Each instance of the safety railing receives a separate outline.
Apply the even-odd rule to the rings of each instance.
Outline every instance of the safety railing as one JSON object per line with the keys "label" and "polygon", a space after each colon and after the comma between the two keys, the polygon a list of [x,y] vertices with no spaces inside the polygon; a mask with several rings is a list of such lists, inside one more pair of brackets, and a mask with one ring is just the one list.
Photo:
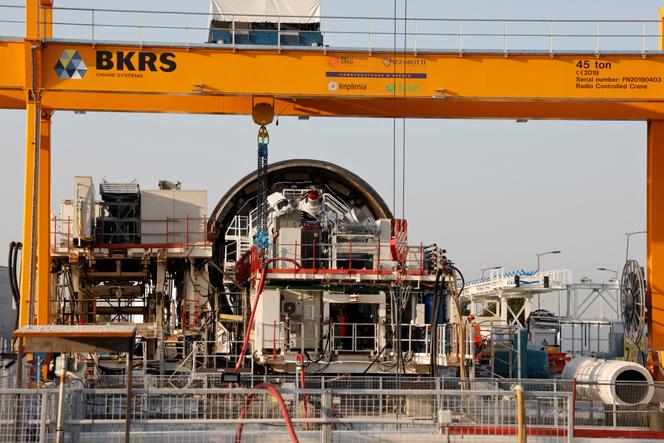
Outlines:
{"label": "safety railing", "polygon": [[523,361],[521,357],[526,350],[521,347],[522,344],[518,337],[520,329],[512,325],[497,325],[493,324],[489,327],[482,330],[486,333],[482,342],[480,354],[485,353],[489,353],[490,359],[490,369],[491,373],[486,376],[511,379],[518,379],[525,378],[522,367]]}
{"label": "safety railing", "polygon": [[535,271],[530,272],[519,271],[506,272],[502,268],[492,271],[489,275],[473,281],[469,281],[464,291],[463,296],[467,298],[482,297],[495,297],[499,296],[502,290],[509,288],[523,287],[547,290],[559,290],[566,289],[572,282],[572,271],[565,269],[561,270]]}
{"label": "safety railing", "polygon": [[[234,369],[240,357],[240,353],[243,341],[235,340],[227,340],[222,342],[214,341],[193,341],[191,354],[192,358],[192,364],[191,369],[192,373],[197,373],[211,369]],[[249,357],[244,358],[248,368],[253,368],[253,357],[251,357],[251,352],[253,348],[253,340],[249,344]]]}
{"label": "safety railing", "polygon": [[[428,276],[434,279],[435,265],[432,259],[427,253],[423,244],[407,246],[404,260],[393,260],[389,242],[373,241],[351,241],[341,243],[319,243],[315,241],[311,243],[279,243],[271,245],[265,253],[267,257],[272,259],[268,267],[270,273],[275,275],[270,278],[277,278],[280,274],[285,278],[297,277],[297,275],[312,274],[349,276],[350,274],[375,276],[379,275],[396,277],[397,275],[418,276]],[[254,246],[236,263],[236,278],[241,281],[258,272],[260,259],[258,250]]]}
{"label": "safety railing", "polygon": [[[329,361],[330,354],[337,354],[336,361],[343,361],[348,357],[343,355],[359,353],[373,355],[380,352],[382,346],[389,347],[393,352],[400,347],[400,351],[406,355],[423,357],[421,361],[429,362],[431,350],[431,324],[405,324],[401,326],[401,334],[400,345],[391,338],[388,343],[384,343],[385,327],[389,329],[389,325],[384,327],[376,323],[327,323],[322,325],[312,322],[274,321],[270,323],[257,323],[257,341],[264,357],[281,358],[287,354],[297,352],[308,355],[308,359]],[[457,324],[442,324],[438,325],[437,346],[439,364],[448,364],[460,361],[462,357],[459,345]],[[467,329],[465,340],[465,358],[468,362],[473,359],[476,352],[472,329]],[[280,361],[280,363],[295,363],[294,357],[290,357],[291,361]]]}
{"label": "safety railing", "polygon": [[347,352],[378,352],[378,325],[374,323],[333,323],[331,328],[332,334],[332,351],[340,353]]}
{"label": "safety railing", "polygon": [[211,253],[211,244],[208,234],[210,219],[185,216],[161,219],[157,220],[145,219],[130,222],[133,226],[130,232],[122,232],[116,229],[117,220],[100,218],[96,222],[94,235],[89,238],[80,238],[74,219],[53,217],[51,221],[51,253],[56,254],[67,254],[77,247],[112,248],[174,249],[184,251],[201,250],[207,254]]}
{"label": "safety railing", "polygon": [[225,237],[239,237],[248,236],[250,228],[248,216],[244,216],[236,215],[226,230]]}
{"label": "safety railing", "polygon": [[22,38],[25,34],[25,5],[9,4],[2,4],[0,7],[0,38],[7,37],[11,37]]}
{"label": "safety railing", "polygon": [[257,343],[262,343],[261,349],[272,357],[281,356],[288,352],[296,352],[305,353],[305,351],[311,351],[316,355],[320,352],[324,352],[329,351],[330,347],[328,342],[331,342],[330,330],[331,326],[312,321],[306,322],[300,322],[290,320],[281,322],[274,321],[271,323],[256,323]]}
{"label": "safety railing", "polygon": [[[462,436],[492,435],[509,442],[516,432],[517,405],[514,395],[508,391],[425,389],[414,391],[398,389],[362,390],[358,389],[300,390],[279,388],[282,401],[276,402],[266,390],[240,388],[226,389],[135,389],[128,403],[126,391],[121,389],[69,389],[65,391],[64,441],[112,442],[123,441],[126,421],[129,417],[132,441],[201,441],[213,438],[217,440],[264,439],[267,432],[275,440],[286,435],[283,414],[287,413],[293,424],[293,430],[302,441],[352,441],[356,439],[369,440],[412,441],[416,439],[439,440],[442,434]],[[51,441],[55,433],[57,390],[8,390],[0,393],[0,441]],[[534,430],[533,435],[543,435],[552,441],[571,441],[571,394],[562,392],[530,392],[525,393],[526,426]],[[538,416],[534,414],[536,402],[554,412]]]}
{"label": "safety railing", "polygon": [[[582,437],[612,436],[629,436],[649,441],[662,437],[653,430],[664,416],[660,402],[664,395],[664,383],[615,382],[611,383],[583,383],[575,380],[531,379],[480,379],[464,380],[448,377],[436,378],[418,375],[351,376],[306,374],[306,390],[293,390],[295,375],[257,375],[245,374],[241,379],[242,386],[253,387],[265,382],[280,388],[294,422],[303,428],[316,429],[326,420],[310,420],[328,417],[320,408],[319,395],[330,392],[336,423],[375,424],[393,421],[406,425],[416,420],[428,426],[446,424],[456,432],[468,435],[480,432],[490,436],[500,427],[514,423],[514,416],[505,400],[511,401],[511,391],[518,383],[526,393],[526,421],[529,428],[549,427],[560,430],[548,436],[576,435]],[[217,427],[237,422],[247,394],[258,394],[255,390],[231,387],[222,374],[211,373],[169,377],[174,384],[164,384],[165,377],[138,374],[134,379],[135,395],[132,402],[131,415],[138,434],[146,423],[156,425],[154,432],[167,431],[159,426],[168,423],[176,425],[205,424]],[[0,391],[0,441],[34,441],[41,432],[53,432],[56,393],[54,389],[15,389],[8,387]],[[80,382],[67,385],[67,433],[75,426],[102,426],[124,420],[126,409],[126,376],[102,376],[97,379],[94,389],[82,390]],[[245,414],[245,424],[270,423],[281,418],[272,401],[266,406],[260,397]],[[625,400],[641,398],[646,390],[652,389],[654,393],[652,403],[629,406],[599,400],[592,394],[604,388],[612,388]],[[453,411],[453,422],[441,423],[438,416],[440,409]],[[307,395],[310,410],[305,417],[302,405],[303,394]],[[463,411],[449,405],[465,399]],[[560,434],[563,428],[569,434]],[[109,378],[118,379],[110,384]]]}
{"label": "safety railing", "polygon": [[[560,351],[575,355],[578,354],[582,355],[603,356],[607,355],[612,351],[611,334],[613,327],[612,322],[606,321],[560,320],[559,325]],[[622,346],[620,350],[622,353]]]}
{"label": "safety railing", "polygon": [[188,351],[186,344],[179,336],[177,340],[163,340],[164,358],[171,361],[176,360],[183,359],[187,355]]}
{"label": "safety railing", "polygon": [[[249,31],[262,35],[270,35],[270,39],[254,39],[250,42],[270,41],[278,48],[292,44],[311,50],[327,51],[331,48],[345,48],[365,51],[369,54],[381,50],[406,52],[412,54],[434,50],[462,53],[477,51],[488,51],[507,54],[523,51],[549,53],[581,52],[597,54],[614,51],[625,51],[644,54],[660,51],[661,33],[659,20],[585,20],[465,19],[418,17],[321,16],[315,26],[295,30],[306,38],[292,39],[293,29],[289,24],[306,17],[284,15],[246,16],[239,14],[221,17],[210,16],[206,11],[171,11],[54,7],[52,24],[54,38],[61,39],[87,40],[94,42],[126,42],[138,44],[173,44],[187,46],[205,45],[210,41],[223,41],[222,47],[242,48]],[[22,6],[0,4],[0,35],[20,37],[24,34],[25,15]],[[246,27],[249,21],[263,24],[270,22],[273,26]],[[224,38],[214,38],[214,31],[224,33]],[[341,59],[339,63],[355,63],[354,59]],[[398,59],[385,61],[399,64]],[[217,20],[212,28],[211,19]]]}

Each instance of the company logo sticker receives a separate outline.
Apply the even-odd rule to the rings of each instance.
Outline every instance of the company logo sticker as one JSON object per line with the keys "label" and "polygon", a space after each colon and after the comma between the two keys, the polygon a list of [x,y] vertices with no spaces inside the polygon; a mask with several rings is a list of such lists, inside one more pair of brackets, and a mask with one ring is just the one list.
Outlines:
{"label": "company logo sticker", "polygon": [[338,85],[337,82],[333,81],[328,83],[328,90],[333,92],[337,90],[338,89]]}
{"label": "company logo sticker", "polygon": [[382,60],[383,65],[388,68],[394,65],[398,65],[403,66],[401,65],[418,66],[423,66],[427,64],[425,59],[417,58],[419,59],[412,59],[392,58],[388,58],[384,57]]}
{"label": "company logo sticker", "polygon": [[341,78],[392,78],[401,79],[405,78],[410,79],[427,79],[427,73],[406,73],[376,72],[344,72],[328,71],[326,73],[326,77]]}
{"label": "company logo sticker", "polygon": [[328,56],[327,59],[327,63],[329,67],[335,68],[339,66],[341,62],[339,58],[335,56]]}
{"label": "company logo sticker", "polygon": [[64,50],[61,56],[56,63],[54,69],[59,78],[64,79],[81,79],[86,75],[88,68],[77,50],[67,49],[69,50]]}

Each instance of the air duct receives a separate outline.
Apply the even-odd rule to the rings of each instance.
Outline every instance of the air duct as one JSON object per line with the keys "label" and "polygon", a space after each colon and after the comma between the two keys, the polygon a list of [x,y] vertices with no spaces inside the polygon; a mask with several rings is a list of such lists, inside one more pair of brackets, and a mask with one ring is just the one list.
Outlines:
{"label": "air duct", "polygon": [[581,357],[576,357],[565,366],[563,373],[563,379],[577,379],[577,394],[579,398],[600,401],[608,405],[616,404],[621,406],[625,406],[649,403],[654,395],[654,385],[652,376],[644,367],[636,363],[614,360],[605,360]]}

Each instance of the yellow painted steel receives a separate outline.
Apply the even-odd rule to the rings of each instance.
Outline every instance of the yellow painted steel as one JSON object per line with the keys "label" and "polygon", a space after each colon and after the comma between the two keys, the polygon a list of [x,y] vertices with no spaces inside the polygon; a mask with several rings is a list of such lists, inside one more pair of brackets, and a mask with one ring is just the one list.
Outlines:
{"label": "yellow painted steel", "polygon": [[26,30],[25,39],[31,41],[36,41],[40,39],[39,27],[40,4],[39,0],[26,0],[25,5],[25,20]]}
{"label": "yellow painted steel", "polygon": [[647,245],[648,291],[651,302],[648,314],[649,320],[649,339],[651,347],[658,350],[664,350],[664,203],[662,199],[664,192],[664,121],[649,121],[648,126],[647,188],[647,226],[648,236]]}
{"label": "yellow painted steel", "polygon": [[[395,57],[388,53],[288,51],[237,51],[215,48],[152,48],[148,47],[49,43],[43,49],[43,105],[53,109],[103,111],[209,113],[214,114],[251,114],[253,97],[275,98],[275,113],[283,115],[449,118],[618,119],[640,120],[664,118],[664,56],[629,54],[596,57],[588,55],[494,55],[422,54]],[[29,74],[18,62],[0,82],[0,106],[23,109],[24,102],[16,99],[17,88],[24,86],[19,77]],[[88,69],[82,79],[61,79],[53,68],[64,51],[78,50]],[[25,61],[26,48],[19,42],[0,44],[0,57]],[[396,65],[398,77],[410,77],[393,79]]]}
{"label": "yellow painted steel", "polygon": [[[46,109],[139,112],[167,112],[250,115],[255,97],[271,100],[278,115],[457,118],[648,120],[648,278],[652,308],[650,312],[652,347],[664,350],[664,199],[664,134],[664,55],[634,54],[583,55],[579,54],[439,54],[397,55],[386,53],[282,50],[238,51],[222,48],[182,48],[49,42],[40,49],[37,83],[42,106]],[[21,282],[22,296],[29,286],[29,262],[31,218],[30,212],[34,161],[30,148],[35,127],[34,106],[26,97],[32,80],[30,53],[32,45],[51,35],[49,24],[40,27],[39,20],[50,21],[50,0],[26,0],[26,38],[24,42],[0,42],[0,61],[6,61],[0,74],[0,108],[27,109],[26,191],[24,217],[24,256]],[[64,52],[76,50],[89,68],[81,78],[61,79],[55,72],[55,65]],[[39,206],[40,246],[38,256],[42,264],[48,261],[44,226],[49,225],[45,203]],[[38,193],[42,202],[50,198],[47,176],[40,176]],[[48,295],[43,282],[39,280],[38,306],[48,305]],[[50,160],[48,153],[42,150],[42,161]],[[38,307],[39,322],[45,316]],[[21,324],[27,319],[22,311]],[[664,7],[659,16],[664,19]]]}
{"label": "yellow painted steel", "polygon": [[49,323],[50,305],[50,274],[51,216],[50,198],[51,192],[51,113],[42,109],[40,123],[39,176],[38,187],[39,191],[37,212],[38,216],[37,237],[37,266],[36,270],[37,282],[37,292],[35,311],[35,324],[44,325]]}
{"label": "yellow painted steel", "polygon": [[[25,169],[24,196],[23,229],[22,241],[23,245],[21,261],[20,284],[20,291],[21,297],[20,301],[19,326],[24,326],[33,320],[29,318],[30,306],[30,299],[31,285],[36,282],[31,281],[31,251],[33,247],[32,242],[32,233],[33,223],[38,222],[33,219],[32,210],[33,206],[35,161],[34,150],[35,136],[35,126],[39,123],[35,121],[35,108],[37,105],[31,101],[26,104],[26,132]],[[46,257],[50,260],[50,255]],[[45,299],[48,300],[47,294]]]}
{"label": "yellow painted steel", "polygon": [[[23,252],[21,261],[20,302],[19,326],[33,323],[48,324],[49,314],[50,237],[50,112],[41,113],[42,61],[42,48],[41,39],[45,36],[50,36],[52,31],[52,15],[50,10],[44,12],[38,0],[27,0],[26,5],[26,34],[25,43],[21,43],[23,58],[21,58],[16,47],[4,49],[13,52],[18,60],[24,62],[20,72],[16,69],[11,69],[7,79],[10,90],[17,91],[16,85],[9,83],[21,78],[24,92],[26,113],[26,148],[23,235]],[[33,210],[35,193],[38,197],[36,212]],[[31,270],[35,266],[34,281]],[[36,224],[36,234],[33,238],[33,230]],[[40,147],[36,156],[36,143]],[[30,298],[34,294],[34,303]]]}
{"label": "yellow painted steel", "polygon": [[[664,82],[662,78],[663,56],[619,55],[604,56],[560,55],[552,58],[548,55],[487,55],[427,54],[397,56],[387,53],[327,53],[307,51],[236,51],[214,48],[186,49],[91,45],[49,44],[44,50],[44,88],[50,93],[68,91],[104,93],[249,96],[263,95],[293,99],[300,97],[336,99],[404,98],[433,101],[462,100],[536,101],[541,100],[614,100],[623,102],[664,99]],[[89,69],[83,79],[60,79],[53,68],[65,50],[77,50]],[[138,102],[128,110],[142,110]],[[396,77],[402,77],[394,81],[394,63],[397,67]]]}

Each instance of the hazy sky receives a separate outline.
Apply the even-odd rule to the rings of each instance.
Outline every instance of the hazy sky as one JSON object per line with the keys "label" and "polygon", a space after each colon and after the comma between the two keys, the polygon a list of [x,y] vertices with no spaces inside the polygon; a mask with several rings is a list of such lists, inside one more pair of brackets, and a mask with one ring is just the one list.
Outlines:
{"label": "hazy sky", "polygon": [[[645,229],[646,124],[642,122],[581,122],[531,121],[524,125],[509,121],[409,120],[407,126],[406,212],[412,241],[442,244],[468,278],[478,277],[480,268],[501,265],[507,268],[535,268],[536,253],[560,248],[562,255],[542,257],[542,268],[572,268],[577,280],[584,275],[603,282],[611,275],[594,270],[599,266],[620,270],[625,259],[625,232]],[[58,211],[60,199],[72,196],[74,175],[92,175],[97,183],[103,178],[114,181],[137,179],[143,188],[155,188],[159,179],[180,180],[187,189],[208,189],[210,209],[235,181],[255,168],[255,126],[249,117],[101,113],[75,114],[61,111],[53,117],[53,211]],[[314,158],[338,163],[368,180],[388,202],[392,202],[392,120],[313,118],[305,122],[283,117],[278,127],[271,126],[270,162],[292,158]],[[656,19],[661,0],[641,0],[634,2],[613,0],[505,1],[487,0],[439,1],[409,0],[408,16],[458,18],[612,19]],[[24,111],[0,111],[0,183],[4,190],[3,216],[0,220],[0,252],[6,255],[7,242],[21,237],[25,131]],[[323,0],[323,14],[351,16],[391,16],[394,7],[391,1]],[[118,1],[113,1],[113,8],[207,11],[208,1]],[[645,263],[645,237],[635,236],[631,243],[632,256]],[[108,2],[56,0],[57,6],[108,7]]]}

